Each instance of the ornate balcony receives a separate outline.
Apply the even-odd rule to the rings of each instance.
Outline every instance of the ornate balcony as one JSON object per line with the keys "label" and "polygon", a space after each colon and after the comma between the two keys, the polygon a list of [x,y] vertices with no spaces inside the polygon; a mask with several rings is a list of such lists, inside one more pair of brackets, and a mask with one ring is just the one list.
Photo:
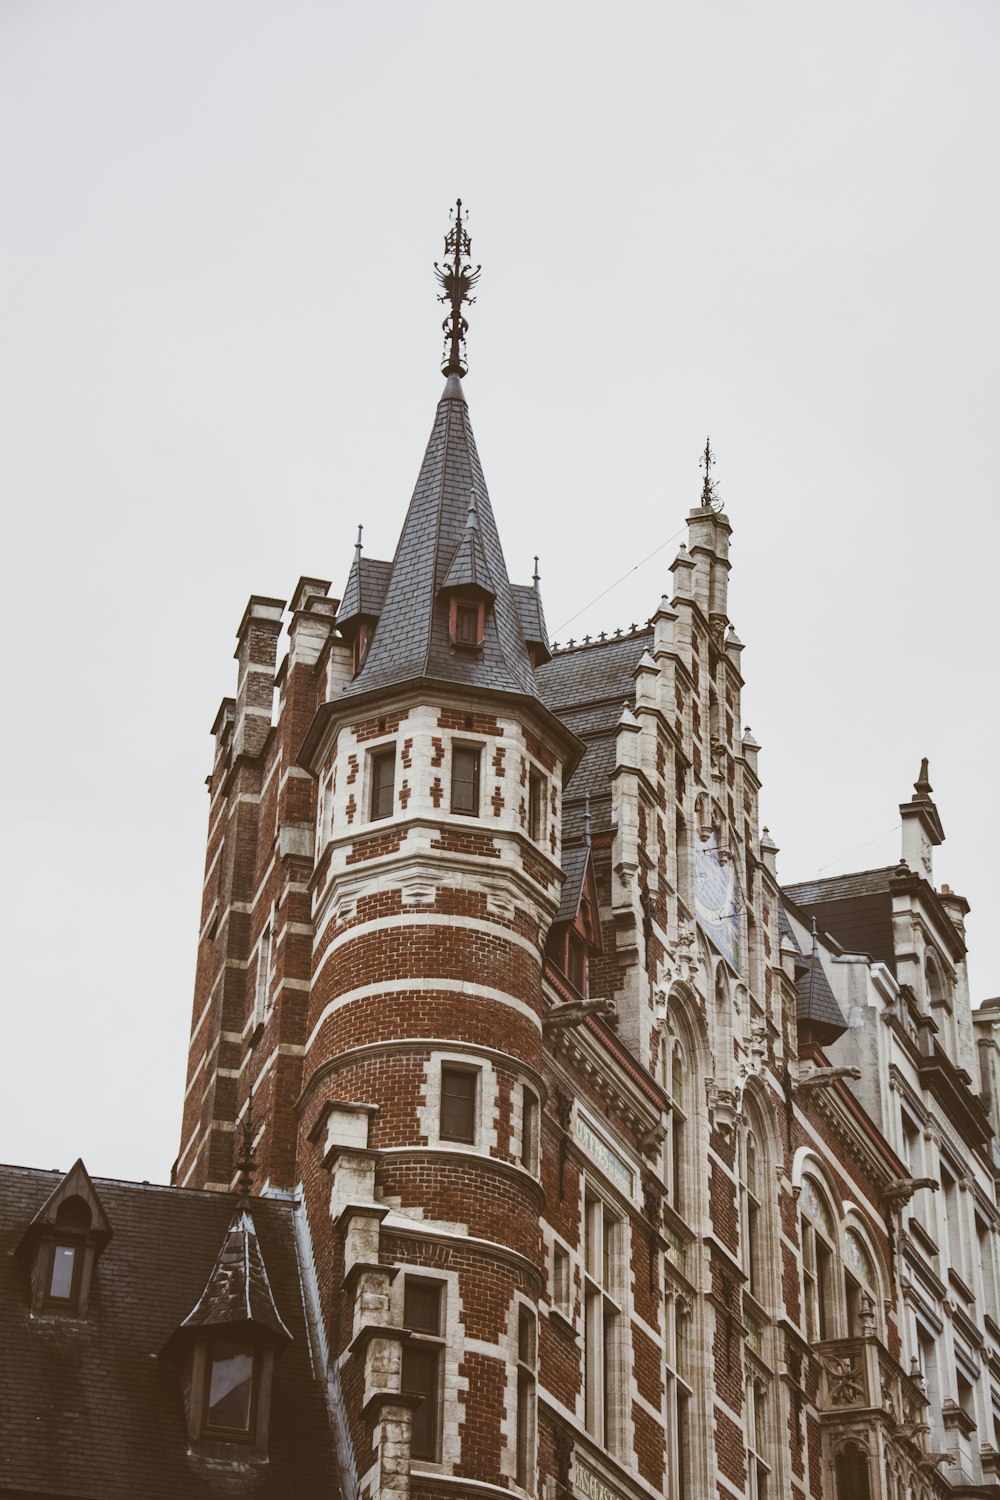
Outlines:
{"label": "ornate balcony", "polygon": [[856,1421],[860,1415],[878,1416],[894,1437],[908,1441],[925,1452],[928,1425],[925,1419],[926,1399],[918,1381],[905,1373],[873,1333],[853,1338],[823,1341],[814,1346],[819,1368],[817,1406],[823,1419],[841,1417]]}

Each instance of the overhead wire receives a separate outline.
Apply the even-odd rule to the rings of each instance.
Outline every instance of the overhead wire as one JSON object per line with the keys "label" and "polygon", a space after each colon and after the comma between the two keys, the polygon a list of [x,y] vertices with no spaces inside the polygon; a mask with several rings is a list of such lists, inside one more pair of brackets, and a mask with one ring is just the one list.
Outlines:
{"label": "overhead wire", "polygon": [[574,614],[556,628],[553,634],[558,634],[587,610],[606,596],[642,566],[663,550],[673,541],[685,533],[687,527],[682,527],[646,556],[639,561],[600,593],[583,606]]}

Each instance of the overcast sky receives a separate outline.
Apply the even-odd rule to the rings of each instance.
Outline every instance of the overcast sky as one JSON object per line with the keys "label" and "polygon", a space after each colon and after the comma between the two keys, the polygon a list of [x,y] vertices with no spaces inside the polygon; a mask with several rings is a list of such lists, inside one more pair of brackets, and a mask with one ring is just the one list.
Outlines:
{"label": "overcast sky", "polygon": [[440,393],[440,319],[432,268],[456,194],[464,197],[482,278],[470,321],[467,397],[511,575],[526,582],[539,552],[548,622],[559,640],[646,619],[667,585],[676,539],[598,603],[588,602],[678,532],[699,491],[698,453],[711,433],[719,486],[734,528],[731,615],[746,646],[744,718],[762,745],[763,805],[785,881],[896,862],[899,813],[925,754],[946,832],[935,873],[969,898],[975,998],[1000,993],[996,789],[998,710],[996,596],[1000,89],[997,0],[659,3],[352,4],[241,0],[4,0],[0,7],[0,387],[7,713],[2,745],[4,943],[0,1159],[66,1169],[80,1153],[94,1173],[163,1180],[177,1151],[204,851],[211,723],[220,698],[235,691],[234,632],[250,592],[289,597],[300,574],[329,578],[341,593],[359,520],[371,553],[390,557]]}

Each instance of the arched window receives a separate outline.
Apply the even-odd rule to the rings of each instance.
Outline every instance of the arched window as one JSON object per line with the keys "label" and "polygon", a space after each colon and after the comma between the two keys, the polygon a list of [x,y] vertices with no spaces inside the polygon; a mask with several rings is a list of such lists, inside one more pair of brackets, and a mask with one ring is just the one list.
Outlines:
{"label": "arched window", "polygon": [[670,1201],[676,1212],[684,1215],[689,1206],[688,1201],[689,1196],[687,1162],[688,1144],[687,1056],[680,1038],[668,1039],[669,1053],[669,1076],[665,1086],[671,1100],[668,1129],[670,1150],[668,1164]]}
{"label": "arched window", "polygon": [[860,1234],[855,1229],[847,1228],[844,1232],[842,1244],[847,1332],[852,1338],[877,1332],[880,1294],[878,1277],[872,1257]]}
{"label": "arched window", "polygon": [[835,1219],[825,1192],[814,1178],[805,1175],[802,1181],[800,1208],[805,1326],[809,1340],[823,1340],[837,1336],[836,1292],[837,1276],[836,1264],[838,1259]]}
{"label": "arched window", "polygon": [[835,1468],[837,1500],[870,1500],[870,1489],[868,1455],[857,1443],[849,1442],[836,1454]]}
{"label": "arched window", "polygon": [[749,1128],[741,1132],[738,1145],[739,1201],[741,1236],[741,1252],[748,1290],[755,1299],[762,1301],[762,1288],[763,1248],[761,1242],[762,1223],[761,1196],[762,1191],[760,1151],[755,1133]]}

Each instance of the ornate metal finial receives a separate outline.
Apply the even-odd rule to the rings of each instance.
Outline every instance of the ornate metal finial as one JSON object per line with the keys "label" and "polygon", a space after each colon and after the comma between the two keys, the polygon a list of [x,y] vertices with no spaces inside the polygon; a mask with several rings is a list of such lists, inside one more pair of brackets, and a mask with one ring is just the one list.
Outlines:
{"label": "ornate metal finial", "polygon": [[589,848],[592,844],[592,822],[590,798],[588,794],[585,798],[583,833],[585,846]]}
{"label": "ornate metal finial", "polygon": [[253,1154],[254,1127],[253,1122],[253,1089],[251,1078],[249,1086],[247,1106],[241,1126],[242,1141],[237,1166],[238,1173],[237,1190],[241,1197],[248,1199],[251,1194],[254,1174],[258,1166]]}
{"label": "ornate metal finial", "polygon": [[535,591],[538,592],[540,582],[539,563],[539,559],[538,555],[534,555],[534,571],[532,580]]}
{"label": "ornate metal finial", "polygon": [[362,550],[362,544],[363,524],[358,524],[358,532],[355,549],[356,560],[360,561]]}
{"label": "ornate metal finial", "polygon": [[442,291],[437,300],[450,304],[450,313],[442,325],[445,335],[445,352],[442,373],[462,377],[467,371],[465,360],[465,335],[469,326],[461,311],[463,303],[473,304],[476,299],[469,294],[478,282],[481,266],[473,268],[469,259],[471,255],[471,241],[462,217],[462,202],[459,198],[452,213],[452,226],[445,238],[445,254],[447,258],[443,267],[435,263],[435,269]]}
{"label": "ornate metal finial", "polygon": [[722,500],[718,493],[717,483],[711,476],[711,471],[715,464],[715,458],[711,451],[709,438],[706,438],[706,446],[699,465],[704,471],[704,477],[701,498],[701,508],[710,508],[717,512],[722,509]]}

